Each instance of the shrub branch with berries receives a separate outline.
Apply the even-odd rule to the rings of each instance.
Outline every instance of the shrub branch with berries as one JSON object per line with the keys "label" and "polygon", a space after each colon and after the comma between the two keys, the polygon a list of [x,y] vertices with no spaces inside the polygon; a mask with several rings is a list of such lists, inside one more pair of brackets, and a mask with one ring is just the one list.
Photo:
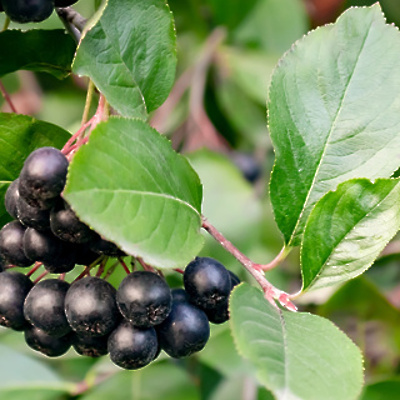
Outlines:
{"label": "shrub branch with berries", "polygon": [[[14,114],[0,113],[0,137],[7,151],[1,151],[0,179],[5,203],[0,215],[3,226],[0,232],[0,325],[23,332],[28,346],[50,357],[62,356],[72,345],[78,354],[95,358],[108,354],[113,363],[125,369],[140,369],[158,358],[162,350],[172,358],[185,358],[204,349],[210,336],[210,325],[228,322],[238,351],[255,367],[260,382],[279,400],[357,399],[363,384],[362,354],[350,339],[327,319],[297,310],[296,303],[303,293],[340,284],[365,272],[400,228],[400,184],[394,173],[399,168],[400,34],[396,28],[386,24],[379,5],[349,9],[333,24],[310,32],[284,54],[274,71],[268,93],[268,123],[276,158],[270,182],[270,196],[276,221],[285,241],[281,251],[268,263],[253,262],[230,241],[202,214],[203,188],[196,171],[186,157],[172,149],[170,142],[149,124],[151,112],[162,106],[173,86],[176,63],[176,42],[173,17],[164,0],[106,0],[88,22],[70,7],[75,1],[0,0],[7,18],[18,23],[43,21],[56,9],[69,34],[58,31],[1,31],[0,46],[15,45],[15,54],[0,57],[0,76],[23,68],[48,72],[61,79],[71,73],[89,78],[87,101],[81,127],[72,135],[57,126],[19,114],[1,83],[0,89]],[[265,273],[279,266],[295,247],[300,246],[300,264],[303,284],[300,292],[290,294],[271,284]],[[255,286],[243,281],[214,258],[199,255],[207,233],[244,267]],[[181,288],[170,288],[164,274],[184,275]],[[127,273],[117,286],[109,283],[117,267]],[[97,111],[90,117],[90,105],[96,91],[100,93]],[[209,45],[216,45],[225,37],[218,31]],[[48,42],[48,52],[40,48]],[[22,44],[31,43],[29,52]]]}

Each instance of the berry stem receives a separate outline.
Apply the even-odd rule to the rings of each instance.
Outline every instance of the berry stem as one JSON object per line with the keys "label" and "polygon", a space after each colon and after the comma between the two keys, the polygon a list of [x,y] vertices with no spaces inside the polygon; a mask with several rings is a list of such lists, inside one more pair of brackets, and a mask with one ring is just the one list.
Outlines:
{"label": "berry stem", "polygon": [[2,94],[5,100],[9,106],[13,113],[18,113],[16,108],[13,103],[9,94],[1,81],[0,82],[0,91]]}
{"label": "berry stem", "polygon": [[28,277],[29,277],[39,269],[43,264],[40,262],[36,262],[34,266],[35,267],[32,267],[30,271],[25,275]]}
{"label": "berry stem", "polygon": [[118,260],[117,262],[114,263],[107,271],[104,277],[102,278],[105,280],[107,280],[115,270],[116,268],[119,264]]}
{"label": "berry stem", "polygon": [[9,26],[11,21],[9,17],[5,17],[7,18],[5,19],[3,27],[1,32],[3,32],[7,30]]}
{"label": "berry stem", "polygon": [[262,266],[253,262],[245,255],[241,252],[228,240],[211,224],[207,220],[203,215],[202,218],[202,227],[230,253],[240,262],[255,279],[259,284],[263,290],[265,298],[275,307],[277,307],[275,300],[276,300],[283,306],[292,311],[296,311],[297,309],[295,305],[291,302],[288,294],[274,287],[266,278]]}
{"label": "berry stem", "polygon": [[37,277],[33,282],[35,284],[36,284],[42,280],[48,273],[49,275],[49,272],[47,271],[45,271]]}
{"label": "berry stem", "polygon": [[71,136],[64,146],[62,150],[61,150],[64,155],[68,154],[71,150],[72,149],[72,145],[85,131],[92,123],[92,119],[82,125],[79,129],[75,134]]}
{"label": "berry stem", "polygon": [[181,268],[178,268],[174,269],[175,271],[181,274],[184,274],[184,270],[180,269]]}
{"label": "berry stem", "polygon": [[92,80],[89,80],[88,85],[86,99],[83,113],[82,117],[82,121],[81,124],[84,125],[88,120],[89,113],[90,111],[90,107],[92,103],[95,86]]}
{"label": "berry stem", "polygon": [[144,260],[140,257],[138,257],[136,258],[141,265],[145,271],[150,271],[156,273],[157,273],[156,269],[144,262]]}
{"label": "berry stem", "polygon": [[127,274],[129,275],[131,272],[128,267],[124,261],[121,257],[118,257],[118,260],[119,262],[122,266]]}

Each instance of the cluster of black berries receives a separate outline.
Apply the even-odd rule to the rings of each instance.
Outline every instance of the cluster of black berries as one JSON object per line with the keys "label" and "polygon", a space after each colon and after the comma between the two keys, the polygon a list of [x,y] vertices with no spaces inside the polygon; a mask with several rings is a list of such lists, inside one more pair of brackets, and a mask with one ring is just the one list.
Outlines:
{"label": "cluster of black berries", "polygon": [[23,330],[26,342],[30,347],[51,357],[59,356],[65,353],[72,345],[79,354],[94,357],[109,354],[112,361],[117,365],[125,369],[135,369],[143,367],[158,357],[161,349],[174,358],[186,357],[204,348],[210,334],[209,322],[222,323],[228,319],[228,299],[232,288],[239,283],[239,279],[215,259],[198,257],[188,265],[184,273],[184,281],[185,289],[170,289],[165,280],[157,274],[149,271],[135,271],[128,275],[121,283],[117,291],[108,281],[90,275],[71,284],[59,279],[42,280],[34,285],[28,277],[18,272],[6,271],[0,273],[0,324],[15,330]]}
{"label": "cluster of black berries", "polygon": [[41,262],[49,273],[63,273],[71,271],[76,264],[89,265],[102,255],[119,256],[124,255],[114,244],[103,239],[93,230],[79,220],[73,211],[60,195],[65,185],[69,162],[61,151],[51,147],[43,147],[32,152],[26,160],[19,176],[9,187],[5,196],[5,206],[7,211],[15,220],[5,225],[0,231],[0,254],[5,263],[22,267],[27,267],[36,262]]}
{"label": "cluster of black berries", "polygon": [[4,10],[6,14],[12,21],[20,23],[39,22],[49,18],[55,7],[67,7],[77,2],[79,0],[0,0],[0,12]]}

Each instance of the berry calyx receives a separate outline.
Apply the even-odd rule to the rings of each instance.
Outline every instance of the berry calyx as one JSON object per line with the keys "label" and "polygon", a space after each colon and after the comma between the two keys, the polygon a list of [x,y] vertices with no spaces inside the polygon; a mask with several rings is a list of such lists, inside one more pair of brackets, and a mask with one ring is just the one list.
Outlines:
{"label": "berry calyx", "polygon": [[97,337],[92,337],[79,335],[75,333],[72,340],[72,344],[76,352],[81,355],[90,357],[95,358],[103,356],[108,354],[108,346],[107,348],[108,340],[109,335]]}
{"label": "berry calyx", "polygon": [[56,279],[49,279],[37,283],[28,294],[25,300],[24,307],[24,314],[26,319],[33,325],[41,330],[45,333],[51,336],[61,337],[69,333],[71,329],[65,316],[64,307],[65,296],[70,286],[67,282]]}
{"label": "berry calyx", "polygon": [[131,370],[141,368],[149,364],[156,356],[158,349],[157,335],[154,328],[140,329],[133,326],[127,321],[123,321],[111,334],[108,341],[108,348],[111,361],[122,368]]}
{"label": "berry calyx", "polygon": [[65,302],[65,311],[67,319],[72,329],[79,334],[91,336],[103,336],[109,334],[119,322],[120,318],[120,314],[115,300],[116,290],[111,284],[97,277],[87,277],[72,283],[66,295]]}
{"label": "berry calyx", "polygon": [[31,227],[41,231],[45,231],[50,229],[50,214],[49,210],[41,210],[40,208],[34,207],[30,205],[20,196],[17,201],[17,218],[23,225],[27,227]]}
{"label": "berry calyx", "polygon": [[172,298],[170,289],[165,280],[155,273],[148,271],[136,271],[125,277],[121,283],[117,292],[117,303],[122,315],[135,326],[140,327],[148,327],[156,325],[162,322],[168,315],[170,311]]}

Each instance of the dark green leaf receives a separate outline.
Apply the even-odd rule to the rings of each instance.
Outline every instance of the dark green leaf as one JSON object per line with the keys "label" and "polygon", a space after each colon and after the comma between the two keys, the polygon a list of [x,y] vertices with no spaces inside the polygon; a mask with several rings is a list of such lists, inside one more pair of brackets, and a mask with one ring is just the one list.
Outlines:
{"label": "dark green leaf", "polygon": [[4,207],[4,195],[10,183],[18,177],[21,169],[25,160],[31,152],[37,148],[45,146],[52,146],[57,148],[61,148],[69,138],[71,134],[57,126],[27,116],[5,113],[0,113],[0,227],[10,220],[10,219]]}
{"label": "dark green leaf", "polygon": [[389,177],[399,167],[398,150],[400,143],[400,115],[398,111],[400,99],[400,33],[396,27],[385,24],[378,2],[374,7],[349,9],[333,24],[317,29],[295,44],[281,60],[272,78],[269,106],[269,124],[276,155],[276,161],[270,184],[271,198],[278,225],[288,243],[298,246],[307,219],[314,205],[327,192],[336,188],[338,184],[352,178],[363,177],[371,179]]}
{"label": "dark green leaf", "polygon": [[200,217],[202,196],[202,188],[198,177],[185,158],[173,151],[168,140],[141,120],[132,120],[120,118],[112,118],[108,122],[98,125],[92,133],[88,144],[77,153],[71,163],[66,188],[64,192],[65,197],[83,220],[108,239],[119,244],[123,250],[130,254],[142,257],[150,264],[162,268],[184,267],[200,251],[203,241],[200,231],[201,221]]}
{"label": "dark green leaf", "polygon": [[361,396],[360,400],[398,400],[400,391],[400,380],[395,378],[391,380],[383,381],[368,385],[365,389],[362,396]]}
{"label": "dark green leaf", "polygon": [[72,38],[62,30],[32,30],[24,32],[16,30],[8,30],[0,33],[0,76],[19,70],[25,70],[40,71],[49,73],[60,79],[64,78],[70,74],[71,70],[71,65],[75,51],[76,45]]}
{"label": "dark green leaf", "polygon": [[374,261],[392,237],[396,234],[400,227],[400,179],[380,179],[373,183],[366,179],[356,179],[340,184],[336,191],[328,193],[318,201],[311,213],[305,228],[301,256],[303,283],[303,290],[316,289],[340,283],[359,275],[371,266]]}
{"label": "dark green leaf", "polygon": [[315,315],[278,310],[265,300],[261,291],[246,284],[242,284],[233,291],[231,298],[231,328],[239,351],[256,367],[259,380],[280,400],[294,399],[299,400],[349,400],[358,398],[363,382],[363,369],[361,353],[351,340],[329,321]]}
{"label": "dark green leaf", "polygon": [[112,106],[124,116],[146,118],[147,113],[159,107],[166,98],[174,82],[176,61],[175,35],[173,19],[168,7],[163,0],[109,0],[106,9],[94,26],[85,33],[78,49],[73,68],[75,73],[90,77]]}

